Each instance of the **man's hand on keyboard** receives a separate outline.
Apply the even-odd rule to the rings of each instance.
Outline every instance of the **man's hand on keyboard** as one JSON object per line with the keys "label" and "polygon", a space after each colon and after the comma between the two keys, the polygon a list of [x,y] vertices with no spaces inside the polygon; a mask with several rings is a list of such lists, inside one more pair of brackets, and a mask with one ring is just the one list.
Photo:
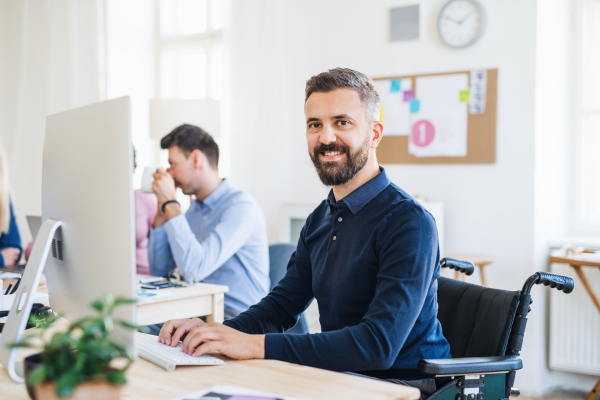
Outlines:
{"label": "man's hand on keyboard", "polygon": [[184,339],[188,333],[194,328],[206,325],[206,323],[198,318],[192,318],[190,319],[176,319],[165,322],[159,334],[158,339],[159,342],[173,347],[177,346],[180,340]]}
{"label": "man's hand on keyboard", "polygon": [[252,335],[243,333],[219,323],[212,323],[196,327],[190,330],[183,342],[182,351],[192,356],[197,357],[211,351],[216,351],[234,359],[263,359],[265,354],[264,347],[265,335]]}

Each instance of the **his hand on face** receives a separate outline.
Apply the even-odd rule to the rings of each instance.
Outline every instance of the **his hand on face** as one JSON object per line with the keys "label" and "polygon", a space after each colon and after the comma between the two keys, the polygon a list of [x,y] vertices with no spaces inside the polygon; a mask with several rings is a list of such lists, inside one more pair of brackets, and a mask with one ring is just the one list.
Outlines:
{"label": "his hand on face", "polygon": [[8,267],[8,266],[12,266],[16,264],[20,256],[21,252],[19,249],[15,248],[6,248],[0,252],[4,260],[4,265]]}
{"label": "his hand on face", "polygon": [[158,342],[168,345],[172,347],[176,347],[180,340],[181,340],[187,336],[188,332],[194,328],[206,325],[205,322],[198,318],[192,318],[190,319],[176,319],[167,321],[162,327],[158,337]]}
{"label": "his hand on face", "polygon": [[219,323],[211,323],[192,328],[187,334],[182,345],[182,352],[197,357],[212,351],[219,352],[233,359],[263,359],[265,354],[264,347],[265,335],[251,335],[243,333]]}
{"label": "his hand on face", "polygon": [[163,203],[169,200],[174,200],[176,197],[176,189],[174,181],[171,175],[167,172],[159,168],[153,175],[154,179],[152,189],[158,200],[159,209],[161,208]]}

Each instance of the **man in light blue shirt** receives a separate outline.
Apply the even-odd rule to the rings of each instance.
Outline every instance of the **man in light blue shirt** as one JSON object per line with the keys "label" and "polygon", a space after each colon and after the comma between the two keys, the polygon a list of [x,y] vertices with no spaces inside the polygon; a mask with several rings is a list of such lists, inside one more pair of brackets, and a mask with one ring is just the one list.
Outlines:
{"label": "man in light blue shirt", "polygon": [[[175,129],[161,140],[161,148],[169,150],[169,160],[170,168],[166,171],[158,170],[154,175],[153,190],[157,197],[159,206],[150,235],[148,250],[150,270],[154,276],[163,276],[175,268],[188,283],[200,281],[229,286],[229,292],[225,293],[225,318],[231,318],[246,310],[265,296],[269,288],[269,260],[265,218],[257,202],[248,194],[236,188],[226,179],[220,179],[218,171],[219,148],[212,137],[200,128],[192,125],[183,125]],[[197,196],[184,216],[176,199],[176,187],[180,187],[184,193]]]}

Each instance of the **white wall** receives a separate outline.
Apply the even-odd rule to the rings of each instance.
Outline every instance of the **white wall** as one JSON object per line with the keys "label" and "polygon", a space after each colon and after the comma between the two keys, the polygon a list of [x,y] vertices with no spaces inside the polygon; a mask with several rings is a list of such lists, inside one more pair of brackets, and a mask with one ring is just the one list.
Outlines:
{"label": "white wall", "polygon": [[[576,82],[575,57],[575,30],[576,18],[575,14],[576,0],[546,0],[538,3],[537,13],[536,86],[535,125],[535,175],[534,179],[535,253],[534,252],[536,270],[546,269],[550,245],[571,233],[570,217],[572,208],[572,198],[567,195],[575,188],[569,177],[573,175],[574,162],[573,158],[575,138],[574,125],[574,103]],[[552,388],[577,389],[590,391],[598,377],[550,370],[546,368],[539,368],[537,379],[541,379]],[[532,343],[536,348],[537,364],[546,366],[547,361],[545,354],[548,348],[548,338],[542,333],[547,331],[548,321],[540,318],[528,326],[538,332],[538,340]],[[544,309],[548,303],[548,296],[539,296],[535,308]],[[584,290],[576,285],[575,290]],[[585,295],[585,302],[590,300]]]}
{"label": "white wall", "polygon": [[[555,134],[567,124],[564,116],[556,127],[546,119],[560,104],[535,108],[536,95],[546,97],[549,85],[536,92],[536,73],[545,73],[536,66],[536,46],[538,9],[535,1],[509,0],[502,1],[480,0],[487,13],[487,25],[480,41],[466,49],[451,49],[442,43],[436,32],[437,15],[446,0],[415,1],[391,0],[308,0],[281,2],[265,0],[256,2],[236,2],[232,10],[232,34],[229,38],[232,48],[232,144],[236,152],[233,157],[232,177],[259,200],[267,216],[270,241],[277,242],[281,203],[318,204],[328,192],[320,183],[307,154],[303,118],[304,84],[310,76],[334,67],[351,67],[374,77],[498,67],[497,162],[489,165],[386,165],[386,170],[394,182],[410,193],[445,203],[446,251],[490,254],[496,261],[487,269],[492,286],[513,290],[520,289],[526,278],[537,270],[546,269],[546,239],[564,227],[544,218],[549,207],[564,207],[563,200],[558,199],[535,211],[547,198],[546,183],[559,168],[549,156],[535,163],[535,157],[549,152],[564,154],[563,139],[536,150],[536,140],[543,140],[544,131],[553,126]],[[537,288],[523,353],[525,369],[517,375],[516,386],[530,394],[539,394],[556,384],[547,380],[545,336],[545,291]],[[388,39],[389,7],[421,3],[421,39],[417,41],[390,43]],[[545,20],[544,30],[552,18],[544,13],[553,7],[548,4],[540,13]],[[561,34],[556,33],[545,40],[543,51],[547,53],[552,40]],[[545,75],[566,72],[564,63]],[[560,37],[558,43],[566,51],[566,38]],[[560,83],[560,90],[566,91],[566,84]]]}
{"label": "white wall", "polygon": [[100,4],[98,0],[90,1],[67,0],[52,2],[42,2],[34,0],[7,0],[0,3],[0,137],[6,149],[9,165],[13,201],[24,247],[31,238],[25,218],[27,214],[41,215],[41,196],[42,150],[45,119],[46,115],[98,101],[101,95],[99,50],[101,33]]}

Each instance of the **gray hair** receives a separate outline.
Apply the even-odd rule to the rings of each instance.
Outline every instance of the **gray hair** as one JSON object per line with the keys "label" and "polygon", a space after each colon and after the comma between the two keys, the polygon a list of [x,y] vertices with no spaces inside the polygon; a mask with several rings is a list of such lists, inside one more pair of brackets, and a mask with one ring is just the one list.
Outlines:
{"label": "gray hair", "polygon": [[312,93],[320,92],[324,93],[343,88],[348,88],[354,90],[358,93],[367,117],[372,116],[373,120],[379,120],[380,110],[380,101],[379,96],[371,80],[363,73],[347,68],[335,68],[311,77],[306,83],[305,96],[305,104]]}

